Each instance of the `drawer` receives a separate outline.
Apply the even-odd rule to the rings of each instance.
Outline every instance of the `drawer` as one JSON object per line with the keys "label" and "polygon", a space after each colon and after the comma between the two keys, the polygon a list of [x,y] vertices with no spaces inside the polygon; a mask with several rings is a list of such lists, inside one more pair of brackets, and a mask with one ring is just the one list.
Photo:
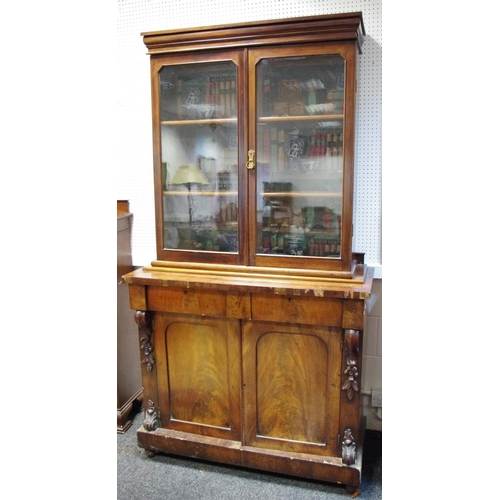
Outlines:
{"label": "drawer", "polygon": [[208,316],[225,316],[226,312],[226,294],[219,291],[203,290],[163,287],[147,287],[147,306],[149,310]]}
{"label": "drawer", "polygon": [[342,320],[343,300],[339,299],[327,299],[320,297],[303,297],[279,295],[252,295],[252,319],[256,320],[271,321],[293,324],[298,324],[321,325],[339,327],[342,325]]}

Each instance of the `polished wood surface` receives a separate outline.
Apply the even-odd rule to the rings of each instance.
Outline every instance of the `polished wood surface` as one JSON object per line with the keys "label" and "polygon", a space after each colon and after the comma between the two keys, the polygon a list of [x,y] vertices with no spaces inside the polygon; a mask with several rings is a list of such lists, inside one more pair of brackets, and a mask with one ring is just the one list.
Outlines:
{"label": "polished wood surface", "polygon": [[[363,263],[363,255],[352,252],[356,59],[364,38],[362,14],[352,13],[143,33],[151,64],[157,254],[152,264],[126,274],[123,278],[129,287],[130,307],[136,311],[144,392],[144,422],[138,433],[138,443],[150,455],[159,451],[331,482],[357,489],[361,480],[363,424],[360,408],[360,387],[365,303],[370,296],[374,271]],[[257,150],[256,67],[263,58],[309,57],[318,54],[328,56],[332,52],[345,60],[345,105],[342,115],[324,115],[321,119],[342,120],[344,133],[341,247],[339,258],[258,254],[256,212],[259,192],[255,170],[245,168],[248,150]],[[237,103],[238,109],[238,252],[181,250],[164,248],[162,164],[162,127],[183,126],[182,120],[160,122],[159,72],[164,66],[231,60],[238,69]],[[286,123],[287,118],[265,117],[262,122]],[[307,123],[320,118],[300,115],[294,117]],[[207,126],[207,120],[190,120],[189,125]],[[225,122],[211,119],[214,129]],[[197,197],[211,194],[208,188]]]}
{"label": "polished wood surface", "polygon": [[153,432],[138,431],[138,445],[152,452],[163,452],[224,463],[317,480],[341,484],[355,488],[360,485],[361,469],[362,443],[358,449],[358,459],[355,464],[348,466],[343,464],[341,457],[329,457],[324,455],[306,454],[294,452],[285,452],[268,448],[248,446],[236,441],[185,433],[163,428],[159,428]]}
{"label": "polished wood surface", "polygon": [[302,297],[295,295],[291,296],[283,295],[256,295],[252,297],[252,314],[254,319],[263,321],[268,320],[296,324],[323,325],[341,326],[341,321],[343,308],[343,304],[342,300],[336,299],[330,299],[318,300],[315,296]]}
{"label": "polished wood surface", "polygon": [[289,46],[296,43],[315,42],[322,43],[340,41],[354,41],[360,52],[365,33],[361,12],[351,13],[333,14],[274,20],[255,21],[228,25],[188,28],[181,30],[166,30],[142,33],[143,39],[150,55],[169,53],[180,53],[191,50],[203,51],[208,49],[267,45],[271,43]]}
{"label": "polished wood surface", "polygon": [[[131,307],[148,313],[139,313],[144,350],[143,370],[144,400],[152,403],[150,410],[157,424],[139,431],[138,441],[150,452],[162,451],[307,477],[345,483],[353,487],[359,485],[363,436],[359,388],[360,381],[365,300],[370,296],[374,269],[362,269],[363,283],[309,276],[309,282],[291,275],[262,280],[250,271],[246,277],[243,268],[237,276],[197,274],[193,266],[188,266],[191,272],[186,274],[163,263],[160,270],[138,270],[123,276],[130,287]],[[343,444],[346,430],[355,444],[355,453],[349,454]],[[343,463],[343,456],[352,457],[352,463]],[[153,358],[151,370],[145,366]]]}
{"label": "polished wood surface", "polygon": [[239,339],[239,326],[237,321],[202,317],[160,313],[155,315],[155,326],[154,339],[158,379],[158,399],[162,413],[162,424],[176,430],[224,438],[240,439],[241,369]]}
{"label": "polished wood surface", "polygon": [[[345,279],[334,277],[338,275],[328,273],[320,274],[308,273],[301,270],[291,270],[280,273],[278,269],[243,267],[237,267],[239,271],[233,272],[233,267],[229,266],[229,271],[223,266],[208,267],[207,265],[174,263],[159,263],[155,261],[152,265],[144,267],[124,276],[124,280],[131,285],[143,285],[191,289],[216,290],[231,290],[235,292],[256,292],[285,295],[340,298],[365,299],[369,298],[373,276],[373,269],[363,265],[358,265],[355,270],[353,279]],[[145,297],[138,297],[134,304],[138,305],[146,303]]]}
{"label": "polished wood surface", "polygon": [[167,361],[169,368],[170,411],[172,420],[191,422],[218,427],[229,428],[229,391],[227,345],[225,337],[221,331],[213,326],[209,325],[185,322],[179,322],[169,326],[166,333],[166,341]]}
{"label": "polished wood surface", "polygon": [[244,410],[246,444],[279,450],[335,456],[338,452],[338,421],[341,360],[338,356],[341,339],[341,330],[324,327],[257,322],[243,323],[243,359],[245,390]]}
{"label": "polished wood surface", "polygon": [[[256,400],[256,435],[265,438],[275,438],[308,443],[325,444],[326,386],[326,373],[328,372],[327,353],[324,342],[316,336],[271,331],[264,332],[256,346],[257,383]],[[291,365],[294,369],[290,370]]]}

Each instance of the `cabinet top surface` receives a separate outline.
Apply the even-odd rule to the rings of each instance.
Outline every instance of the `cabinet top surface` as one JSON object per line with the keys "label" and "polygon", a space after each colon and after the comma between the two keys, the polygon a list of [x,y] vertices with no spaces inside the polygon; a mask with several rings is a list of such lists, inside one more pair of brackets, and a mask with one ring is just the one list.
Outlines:
{"label": "cabinet top surface", "polygon": [[190,267],[181,263],[166,263],[155,261],[151,266],[142,268],[124,276],[124,281],[131,285],[148,286],[165,286],[200,289],[212,289],[224,291],[251,292],[290,295],[313,295],[317,297],[345,298],[354,299],[370,299],[374,269],[363,265],[358,265],[352,279],[346,279],[329,277],[324,273],[312,273],[299,275],[294,272],[288,273],[270,268],[246,268],[238,270],[229,266],[225,267],[201,268]]}

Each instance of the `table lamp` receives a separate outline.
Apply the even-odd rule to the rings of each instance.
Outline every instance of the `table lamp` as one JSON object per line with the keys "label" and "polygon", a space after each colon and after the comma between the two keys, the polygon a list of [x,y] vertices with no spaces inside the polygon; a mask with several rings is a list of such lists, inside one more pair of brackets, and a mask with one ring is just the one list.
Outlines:
{"label": "table lamp", "polygon": [[171,185],[185,185],[188,190],[189,223],[191,226],[192,222],[192,216],[194,209],[194,201],[191,194],[192,184],[205,185],[211,184],[210,183],[200,169],[198,165],[194,164],[188,164],[179,166],[171,181]]}

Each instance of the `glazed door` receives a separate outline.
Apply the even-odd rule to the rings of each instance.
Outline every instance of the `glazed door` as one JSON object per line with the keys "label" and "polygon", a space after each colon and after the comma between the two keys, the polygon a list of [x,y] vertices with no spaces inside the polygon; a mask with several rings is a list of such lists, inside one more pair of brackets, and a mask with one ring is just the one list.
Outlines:
{"label": "glazed door", "polygon": [[292,326],[288,324],[255,321],[243,323],[243,370],[244,436],[246,445],[286,451],[321,455],[340,456],[339,423],[341,380],[341,329],[318,326]]}
{"label": "glazed door", "polygon": [[245,171],[241,169],[240,150],[244,149],[245,96],[241,89],[245,88],[246,74],[243,64],[243,52],[219,52],[198,56],[168,56],[152,59],[153,125],[156,137],[154,150],[156,198],[157,244],[158,259],[165,260],[238,264],[244,262],[246,257],[245,218]]}
{"label": "glazed door", "polygon": [[351,220],[352,186],[350,182],[353,166],[355,46],[345,47],[338,45],[313,45],[291,49],[269,48],[252,50],[249,54],[249,78],[250,100],[250,129],[249,153],[254,161],[250,169],[250,262],[255,265],[348,271],[351,259],[352,226],[342,222]]}

